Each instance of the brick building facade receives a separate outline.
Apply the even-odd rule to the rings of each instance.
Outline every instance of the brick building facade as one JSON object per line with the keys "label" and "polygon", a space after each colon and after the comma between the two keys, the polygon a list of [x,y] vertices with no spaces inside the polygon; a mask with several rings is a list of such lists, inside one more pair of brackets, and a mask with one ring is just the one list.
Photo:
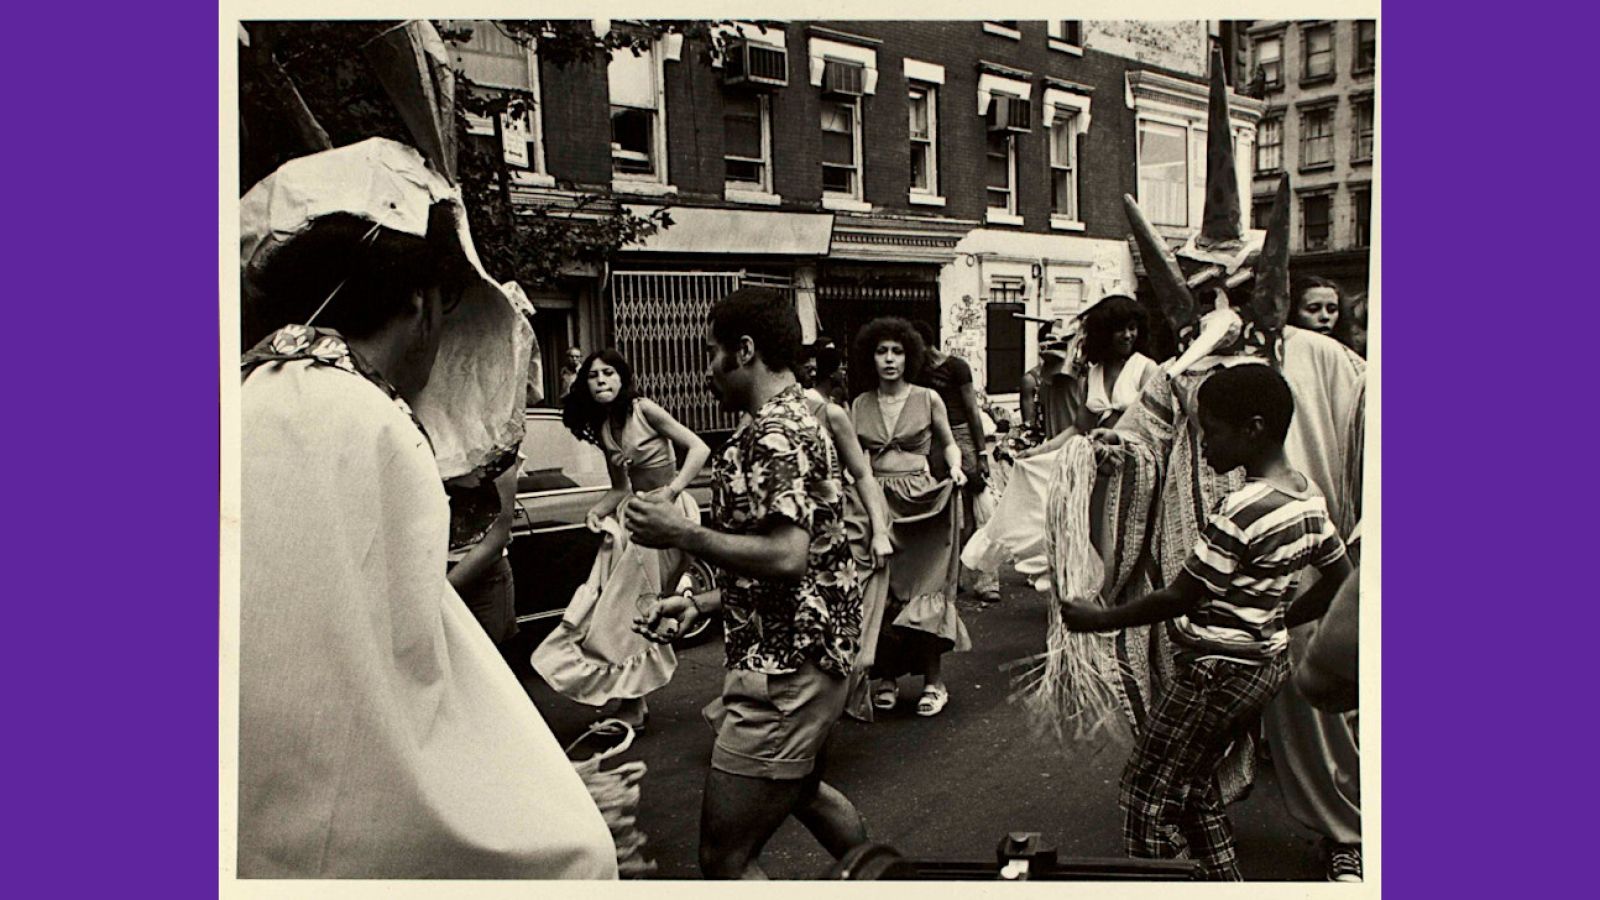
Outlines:
{"label": "brick building facade", "polygon": [[1280,174],[1289,174],[1294,188],[1294,206],[1291,211],[1291,266],[1296,275],[1316,274],[1337,281],[1348,295],[1368,291],[1368,259],[1371,242],[1372,175],[1376,129],[1376,23],[1372,20],[1256,21],[1246,30],[1252,46],[1250,53],[1267,104],[1259,130],[1254,172],[1252,208],[1256,227],[1263,227]]}
{"label": "brick building facade", "polygon": [[[699,331],[710,302],[739,283],[768,284],[790,292],[809,337],[821,333],[843,342],[866,318],[891,312],[934,322],[946,348],[965,357],[994,400],[1012,399],[1022,373],[1037,361],[1034,328],[1016,314],[1049,318],[1072,315],[1108,294],[1140,290],[1121,197],[1134,194],[1176,243],[1198,226],[1205,178],[1206,68],[1210,47],[1232,39],[1233,26],[1202,22],[796,21],[742,26],[749,49],[708,65],[695,41],[667,37],[641,58],[621,50],[608,64],[556,68],[521,49],[528,76],[519,84],[484,79],[490,69],[511,71],[516,55],[485,22],[461,48],[463,65],[478,83],[532,87],[537,111],[504,129],[516,197],[555,205],[591,191],[641,209],[667,204],[676,225],[618,256],[606,272],[577,273],[565,289],[535,297],[546,358],[558,358],[573,341],[587,348],[613,343],[635,360],[645,391],[703,430],[726,426],[699,387]],[[1261,102],[1233,97],[1233,130],[1242,186],[1248,184]],[[499,57],[473,58],[485,46]]]}

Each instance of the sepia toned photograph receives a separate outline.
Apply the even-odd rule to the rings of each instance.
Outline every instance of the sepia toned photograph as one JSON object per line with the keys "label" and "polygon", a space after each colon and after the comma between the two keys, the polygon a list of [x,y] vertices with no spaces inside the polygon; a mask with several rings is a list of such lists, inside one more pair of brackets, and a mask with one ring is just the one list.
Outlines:
{"label": "sepia toned photograph", "polygon": [[265,18],[223,13],[224,185],[223,401],[238,438],[224,453],[222,881],[309,879],[1245,882],[1376,884],[1375,708],[1369,709],[1365,796],[1359,706],[1376,701],[1376,571],[1361,575],[1362,530],[1376,542],[1377,433],[1368,434],[1369,308],[1377,307],[1377,19],[1031,20]]}

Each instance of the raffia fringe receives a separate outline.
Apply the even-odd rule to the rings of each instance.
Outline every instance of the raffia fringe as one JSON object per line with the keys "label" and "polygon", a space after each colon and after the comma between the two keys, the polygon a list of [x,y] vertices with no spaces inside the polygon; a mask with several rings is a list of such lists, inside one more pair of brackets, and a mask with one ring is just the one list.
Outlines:
{"label": "raffia fringe", "polygon": [[[1070,632],[1061,621],[1054,602],[1048,608],[1046,652],[1018,664],[1027,667],[1013,679],[1012,699],[1026,709],[1035,732],[1058,739],[1088,740],[1104,734],[1124,740],[1132,739],[1116,682],[1121,672],[1112,635]],[[1103,605],[1104,563],[1090,539],[1090,500],[1095,485],[1096,467],[1093,444],[1082,436],[1071,438],[1063,447],[1047,500],[1045,541],[1054,599]]]}

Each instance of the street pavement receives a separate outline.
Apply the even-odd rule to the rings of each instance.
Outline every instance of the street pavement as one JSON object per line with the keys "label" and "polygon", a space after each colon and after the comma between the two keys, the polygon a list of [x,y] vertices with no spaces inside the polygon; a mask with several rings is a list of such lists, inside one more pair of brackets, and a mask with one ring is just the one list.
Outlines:
{"label": "street pavement", "polygon": [[[941,715],[925,719],[914,714],[920,679],[901,679],[901,707],[869,725],[846,719],[835,729],[828,748],[826,780],[850,797],[866,818],[871,838],[913,859],[992,861],[997,843],[1007,831],[1037,831],[1065,857],[1119,857],[1123,855],[1116,784],[1128,749],[1110,741],[1064,744],[1034,735],[1020,707],[1008,702],[1009,678],[1001,666],[1043,650],[1046,609],[1043,599],[1013,574],[1003,582],[1004,602],[986,607],[963,596],[958,602],[975,647],[971,652],[945,656],[944,672],[952,697]],[[713,735],[699,711],[720,692],[723,669],[722,642],[718,639],[680,651],[674,681],[650,697],[649,726],[628,751],[607,765],[641,758],[647,763],[637,823],[649,838],[643,852],[658,863],[657,878],[699,879],[697,856],[698,817]],[[1243,872],[1247,880],[1321,880],[1324,876],[1316,837],[1285,812],[1271,765],[1263,765],[1250,796],[1230,807]],[[760,860],[770,877],[807,880],[826,872],[833,859],[791,818],[768,844]],[[541,682],[520,649],[513,654],[513,668],[563,745],[601,717],[599,710],[566,700]]]}

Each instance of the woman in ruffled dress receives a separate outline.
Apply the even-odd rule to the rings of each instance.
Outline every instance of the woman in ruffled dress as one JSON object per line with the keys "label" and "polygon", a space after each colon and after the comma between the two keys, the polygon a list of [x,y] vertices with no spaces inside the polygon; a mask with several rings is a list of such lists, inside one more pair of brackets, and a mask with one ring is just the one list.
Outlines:
{"label": "woman in ruffled dress", "polygon": [[[586,526],[604,537],[587,581],[577,590],[559,625],[532,654],[532,665],[553,688],[571,700],[597,707],[618,699],[617,717],[639,728],[649,715],[644,697],[669,681],[677,664],[672,647],[647,641],[633,630],[633,619],[663,593],[673,591],[688,563],[680,550],[647,548],[633,543],[622,523],[622,506],[635,494],[656,493],[675,501],[686,516],[698,522],[699,507],[685,490],[709,458],[709,448],[701,439],[654,402],[636,394],[632,368],[618,352],[610,348],[590,355],[580,368],[562,411],[563,422],[576,437],[604,449],[612,487],[586,516]],[[684,468],[676,468],[675,447],[684,454]]]}
{"label": "woman in ruffled dress", "polygon": [[[955,605],[959,564],[960,503],[955,492],[965,483],[959,448],[952,436],[946,407],[935,391],[911,383],[926,352],[921,338],[908,320],[882,317],[864,326],[855,341],[857,371],[876,375],[876,386],[853,399],[851,420],[888,506],[894,555],[888,561],[888,598],[873,665],[872,705],[879,710],[893,709],[898,699],[896,679],[903,674],[922,675],[923,689],[917,707],[918,716],[938,715],[950,698],[942,677],[942,657],[945,652],[971,650],[971,641]],[[926,458],[936,442],[951,473],[946,480],[934,480]]]}

